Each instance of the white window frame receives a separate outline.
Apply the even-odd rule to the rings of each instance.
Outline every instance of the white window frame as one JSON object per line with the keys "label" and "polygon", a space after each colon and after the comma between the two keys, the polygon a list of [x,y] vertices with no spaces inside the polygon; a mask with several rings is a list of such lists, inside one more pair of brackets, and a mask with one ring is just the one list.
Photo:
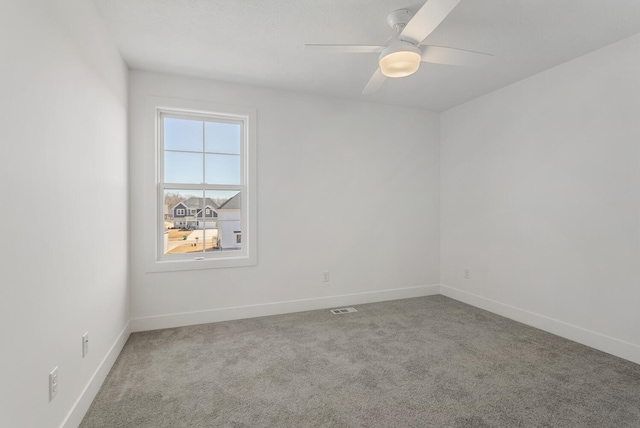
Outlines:
{"label": "white window frame", "polygon": [[[149,127],[147,137],[147,147],[153,148],[154,157],[153,180],[149,180],[148,189],[153,192],[155,203],[154,210],[146,209],[147,216],[153,216],[146,226],[145,236],[146,260],[145,264],[147,272],[157,272],[249,266],[257,265],[256,172],[256,110],[251,108],[221,105],[200,101],[146,96],[145,101],[145,112],[146,122]],[[169,256],[164,254],[164,188],[177,188],[163,182],[163,158],[161,114],[168,114],[172,117],[179,116],[238,122],[242,123],[241,160],[241,186],[228,186],[234,190],[239,187],[241,194],[241,225],[243,236],[242,250],[182,254]],[[180,189],[184,189],[189,186],[180,185]],[[224,190],[222,186],[216,186],[217,189]]]}

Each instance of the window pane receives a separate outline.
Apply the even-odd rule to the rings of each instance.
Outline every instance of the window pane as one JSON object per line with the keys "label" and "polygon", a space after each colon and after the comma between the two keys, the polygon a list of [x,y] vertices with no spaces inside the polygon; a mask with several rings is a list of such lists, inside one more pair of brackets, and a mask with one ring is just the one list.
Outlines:
{"label": "window pane", "polygon": [[233,251],[242,249],[241,236],[242,231],[241,200],[241,193],[237,191],[205,191],[207,198],[213,200],[217,205],[217,250],[222,251]]}
{"label": "window pane", "polygon": [[203,155],[195,153],[174,152],[166,151],[164,154],[164,181],[167,183],[203,183]]}
{"label": "window pane", "polygon": [[203,121],[183,119],[169,118],[164,118],[164,150],[178,150],[199,151],[203,150]]}
{"label": "window pane", "polygon": [[202,191],[195,191],[171,189],[166,189],[164,193],[164,254],[175,254],[188,253],[202,251],[202,246],[198,246],[198,241],[201,242],[198,233],[198,221],[195,215],[191,215],[193,209],[199,210],[204,201]]}
{"label": "window pane", "polygon": [[205,156],[206,166],[205,182],[211,184],[240,184],[240,155],[220,155],[206,154]]}
{"label": "window pane", "polygon": [[210,152],[236,154],[240,154],[241,138],[241,124],[235,124],[215,122],[205,122],[205,151]]}

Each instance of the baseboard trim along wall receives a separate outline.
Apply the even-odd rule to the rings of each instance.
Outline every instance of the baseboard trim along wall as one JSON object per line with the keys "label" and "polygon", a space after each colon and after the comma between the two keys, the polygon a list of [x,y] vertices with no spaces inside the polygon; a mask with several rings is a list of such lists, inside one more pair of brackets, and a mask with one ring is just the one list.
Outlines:
{"label": "baseboard trim along wall", "polygon": [[570,324],[486,298],[445,285],[440,285],[440,294],[445,296],[525,324],[596,349],[633,362],[640,364],[640,346]]}
{"label": "baseboard trim along wall", "polygon": [[60,428],[77,428],[80,424],[103,383],[128,339],[131,332],[131,323],[128,322],[101,362],[93,375],[61,425]]}
{"label": "baseboard trim along wall", "polygon": [[131,331],[135,332],[177,327],[200,324],[281,314],[290,313],[352,305],[433,295],[440,294],[440,285],[428,285],[422,286],[334,296],[288,301],[246,306],[223,308],[203,311],[137,318],[131,320]]}

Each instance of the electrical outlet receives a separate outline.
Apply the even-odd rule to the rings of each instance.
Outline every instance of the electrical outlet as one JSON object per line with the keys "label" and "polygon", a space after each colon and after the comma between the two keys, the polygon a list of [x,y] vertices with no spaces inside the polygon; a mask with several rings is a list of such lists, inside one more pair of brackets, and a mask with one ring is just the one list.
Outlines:
{"label": "electrical outlet", "polygon": [[83,358],[88,354],[89,350],[89,341],[88,332],[86,332],[82,337],[82,356]]}
{"label": "electrical outlet", "polygon": [[51,401],[56,395],[58,391],[58,367],[55,367],[49,374],[49,401]]}
{"label": "electrical outlet", "polygon": [[323,271],[323,282],[329,282],[329,271]]}
{"label": "electrical outlet", "polygon": [[470,279],[470,270],[469,268],[465,268],[463,272],[464,272],[464,278],[466,279]]}

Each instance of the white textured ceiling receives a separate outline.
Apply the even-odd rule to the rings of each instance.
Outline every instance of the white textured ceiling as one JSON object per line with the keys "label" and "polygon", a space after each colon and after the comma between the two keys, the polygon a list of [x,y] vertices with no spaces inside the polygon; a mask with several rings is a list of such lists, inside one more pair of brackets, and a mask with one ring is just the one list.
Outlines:
{"label": "white textured ceiling", "polygon": [[378,54],[333,54],[305,50],[304,43],[383,44],[393,33],[385,19],[391,11],[401,8],[418,9],[424,2],[399,0],[93,0],[107,24],[122,55],[131,68],[171,73],[253,85],[441,111],[624,38],[640,32],[640,0],[463,0],[424,43],[492,53],[495,57],[488,67],[477,69],[423,63],[417,74],[401,79],[388,79],[376,94],[360,95],[377,64]]}

